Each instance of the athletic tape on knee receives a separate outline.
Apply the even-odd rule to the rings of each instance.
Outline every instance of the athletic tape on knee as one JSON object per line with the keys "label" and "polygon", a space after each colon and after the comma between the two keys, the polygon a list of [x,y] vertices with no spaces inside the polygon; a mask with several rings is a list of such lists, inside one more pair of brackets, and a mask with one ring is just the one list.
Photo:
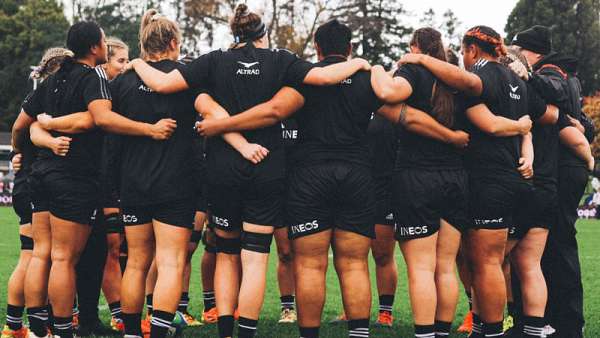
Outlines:
{"label": "athletic tape on knee", "polygon": [[243,231],[241,235],[241,245],[243,249],[250,251],[262,253],[269,253],[273,236],[272,234],[267,234],[247,232]]}
{"label": "athletic tape on knee", "polygon": [[239,255],[241,250],[241,243],[240,238],[226,238],[216,235],[216,252],[235,255]]}
{"label": "athletic tape on knee", "polygon": [[30,237],[22,235],[20,235],[21,249],[22,250],[33,250],[34,244],[33,239]]}
{"label": "athletic tape on knee", "polygon": [[106,232],[109,233],[120,233],[122,227],[120,222],[121,222],[119,215],[120,214],[114,213],[112,213],[105,216],[105,224]]}
{"label": "athletic tape on knee", "polygon": [[198,244],[201,241],[202,237],[202,231],[193,230],[190,238],[190,242]]}

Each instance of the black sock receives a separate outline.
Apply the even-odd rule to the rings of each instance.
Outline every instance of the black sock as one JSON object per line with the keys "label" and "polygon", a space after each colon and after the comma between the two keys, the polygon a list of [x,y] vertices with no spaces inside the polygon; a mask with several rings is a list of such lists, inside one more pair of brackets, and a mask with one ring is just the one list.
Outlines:
{"label": "black sock", "polygon": [[218,330],[219,336],[220,338],[231,337],[233,336],[234,320],[234,319],[233,315],[226,315],[224,316],[219,316],[218,319]]}
{"label": "black sock", "polygon": [[380,295],[379,298],[379,312],[387,312],[391,315],[393,311],[394,295]]}
{"label": "black sock", "polygon": [[153,300],[153,294],[148,294],[147,296],[146,294],[146,299],[147,315],[151,316],[153,312],[153,304],[152,306]]}
{"label": "black sock", "polygon": [[299,327],[300,334],[300,338],[318,338],[319,336],[319,331],[320,327]]}
{"label": "black sock", "polygon": [[515,309],[514,302],[507,302],[507,311],[510,316],[514,317],[515,315]]}
{"label": "black sock", "polygon": [[125,331],[125,335],[138,336],[142,336],[141,323],[141,313],[135,313],[131,314],[123,312],[121,315],[124,323]]}
{"label": "black sock", "polygon": [[499,321],[501,322],[489,323],[483,323],[483,329],[484,337],[488,337],[492,338],[497,337],[502,337],[503,333],[503,321]]}
{"label": "black sock", "polygon": [[482,338],[484,337],[483,332],[483,323],[481,319],[478,314],[474,313],[473,314],[473,320],[472,331],[470,335],[467,337],[472,338]]}
{"label": "black sock", "polygon": [[255,336],[258,322],[258,320],[255,320],[243,317],[239,317],[238,324],[238,337],[241,338],[251,338]]}
{"label": "black sock", "polygon": [[118,300],[117,302],[114,302],[108,305],[110,310],[111,314],[112,317],[118,319],[122,319],[122,313],[121,304]]}
{"label": "black sock", "polygon": [[544,331],[545,321],[543,317],[538,317],[525,316],[523,319],[523,338],[538,337],[544,337]]}
{"label": "black sock", "polygon": [[216,306],[215,299],[215,295],[214,290],[208,290],[203,292],[204,311],[206,312],[207,311],[215,307]]}
{"label": "black sock", "polygon": [[292,311],[295,307],[295,299],[294,295],[285,295],[280,297],[281,305],[282,310],[287,309],[291,309]]}
{"label": "black sock", "polygon": [[7,304],[6,317],[6,323],[11,330],[18,330],[22,328],[22,319],[24,307],[22,306],[16,306],[9,304]]}
{"label": "black sock", "polygon": [[47,306],[41,307],[27,308],[27,313],[29,325],[29,329],[38,337],[45,337],[47,334],[47,330],[48,312]]}
{"label": "black sock", "polygon": [[53,335],[67,338],[73,337],[73,318],[72,316],[66,317],[56,317],[55,315],[54,320],[54,326]]}
{"label": "black sock", "polygon": [[159,310],[153,310],[152,314],[151,325],[151,329],[150,338],[162,338],[166,337],[169,330],[175,314]]}
{"label": "black sock", "polygon": [[357,319],[349,320],[348,323],[349,337],[352,338],[360,338],[369,337],[369,319],[367,318],[365,319]]}
{"label": "black sock", "polygon": [[187,292],[182,292],[177,312],[178,311],[182,313],[187,313],[189,304],[189,293]]}
{"label": "black sock", "polygon": [[435,338],[435,326],[433,325],[419,325],[415,324],[414,327],[415,333],[415,337],[422,338]]}
{"label": "black sock", "polygon": [[472,311],[472,295],[470,291],[465,291],[468,301],[469,307],[469,311]]}
{"label": "black sock", "polygon": [[451,328],[451,322],[447,322],[439,321],[435,320],[435,334],[436,338],[444,338],[449,336]]}

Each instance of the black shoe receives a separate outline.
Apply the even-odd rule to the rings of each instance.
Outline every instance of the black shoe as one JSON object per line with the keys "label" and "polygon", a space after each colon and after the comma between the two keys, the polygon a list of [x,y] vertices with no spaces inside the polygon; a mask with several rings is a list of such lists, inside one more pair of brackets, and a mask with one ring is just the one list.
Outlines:
{"label": "black shoe", "polygon": [[77,336],[84,337],[93,336],[91,335],[98,336],[121,336],[122,334],[121,332],[113,330],[113,329],[105,325],[98,319],[90,322],[80,322],[80,326],[77,332]]}

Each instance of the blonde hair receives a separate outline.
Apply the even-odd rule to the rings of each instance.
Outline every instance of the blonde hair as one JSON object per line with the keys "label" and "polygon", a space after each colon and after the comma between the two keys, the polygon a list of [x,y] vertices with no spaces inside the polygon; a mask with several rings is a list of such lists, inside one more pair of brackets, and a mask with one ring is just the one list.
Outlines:
{"label": "blonde hair", "polygon": [[177,24],[173,21],[162,15],[155,9],[149,9],[142,18],[139,35],[141,55],[139,55],[143,58],[156,54],[162,53],[167,50],[172,40],[179,42],[181,42],[181,33]]}
{"label": "blonde hair", "polygon": [[59,47],[55,47],[47,50],[44,54],[39,64],[33,70],[30,75],[30,78],[36,80],[44,80],[49,76],[56,73],[60,68],[64,61],[68,59],[72,59],[74,57],[74,53],[70,50],[65,48]]}
{"label": "blonde hair", "polygon": [[124,50],[128,51],[129,49],[128,45],[122,41],[122,40],[115,37],[107,37],[106,40],[108,51],[107,56],[109,61],[116,54],[116,50]]}

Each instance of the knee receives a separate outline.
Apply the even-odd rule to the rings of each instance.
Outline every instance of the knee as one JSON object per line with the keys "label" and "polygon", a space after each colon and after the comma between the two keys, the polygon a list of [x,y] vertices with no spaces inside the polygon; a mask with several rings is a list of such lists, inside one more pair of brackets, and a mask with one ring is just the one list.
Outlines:
{"label": "knee", "polygon": [[108,249],[107,254],[107,258],[110,260],[118,260],[120,256],[120,246],[109,246]]}
{"label": "knee", "polygon": [[394,258],[393,253],[382,252],[375,250],[372,251],[372,252],[375,263],[378,267],[381,267],[386,266],[393,263],[394,262]]}
{"label": "knee", "polygon": [[142,272],[146,273],[149,269],[152,263],[153,257],[150,253],[135,253],[129,252],[127,261],[126,270],[138,272]]}
{"label": "knee", "polygon": [[77,252],[72,251],[64,249],[53,249],[51,252],[51,260],[53,265],[58,264],[63,264],[72,265],[74,266],[79,258],[79,253]]}

